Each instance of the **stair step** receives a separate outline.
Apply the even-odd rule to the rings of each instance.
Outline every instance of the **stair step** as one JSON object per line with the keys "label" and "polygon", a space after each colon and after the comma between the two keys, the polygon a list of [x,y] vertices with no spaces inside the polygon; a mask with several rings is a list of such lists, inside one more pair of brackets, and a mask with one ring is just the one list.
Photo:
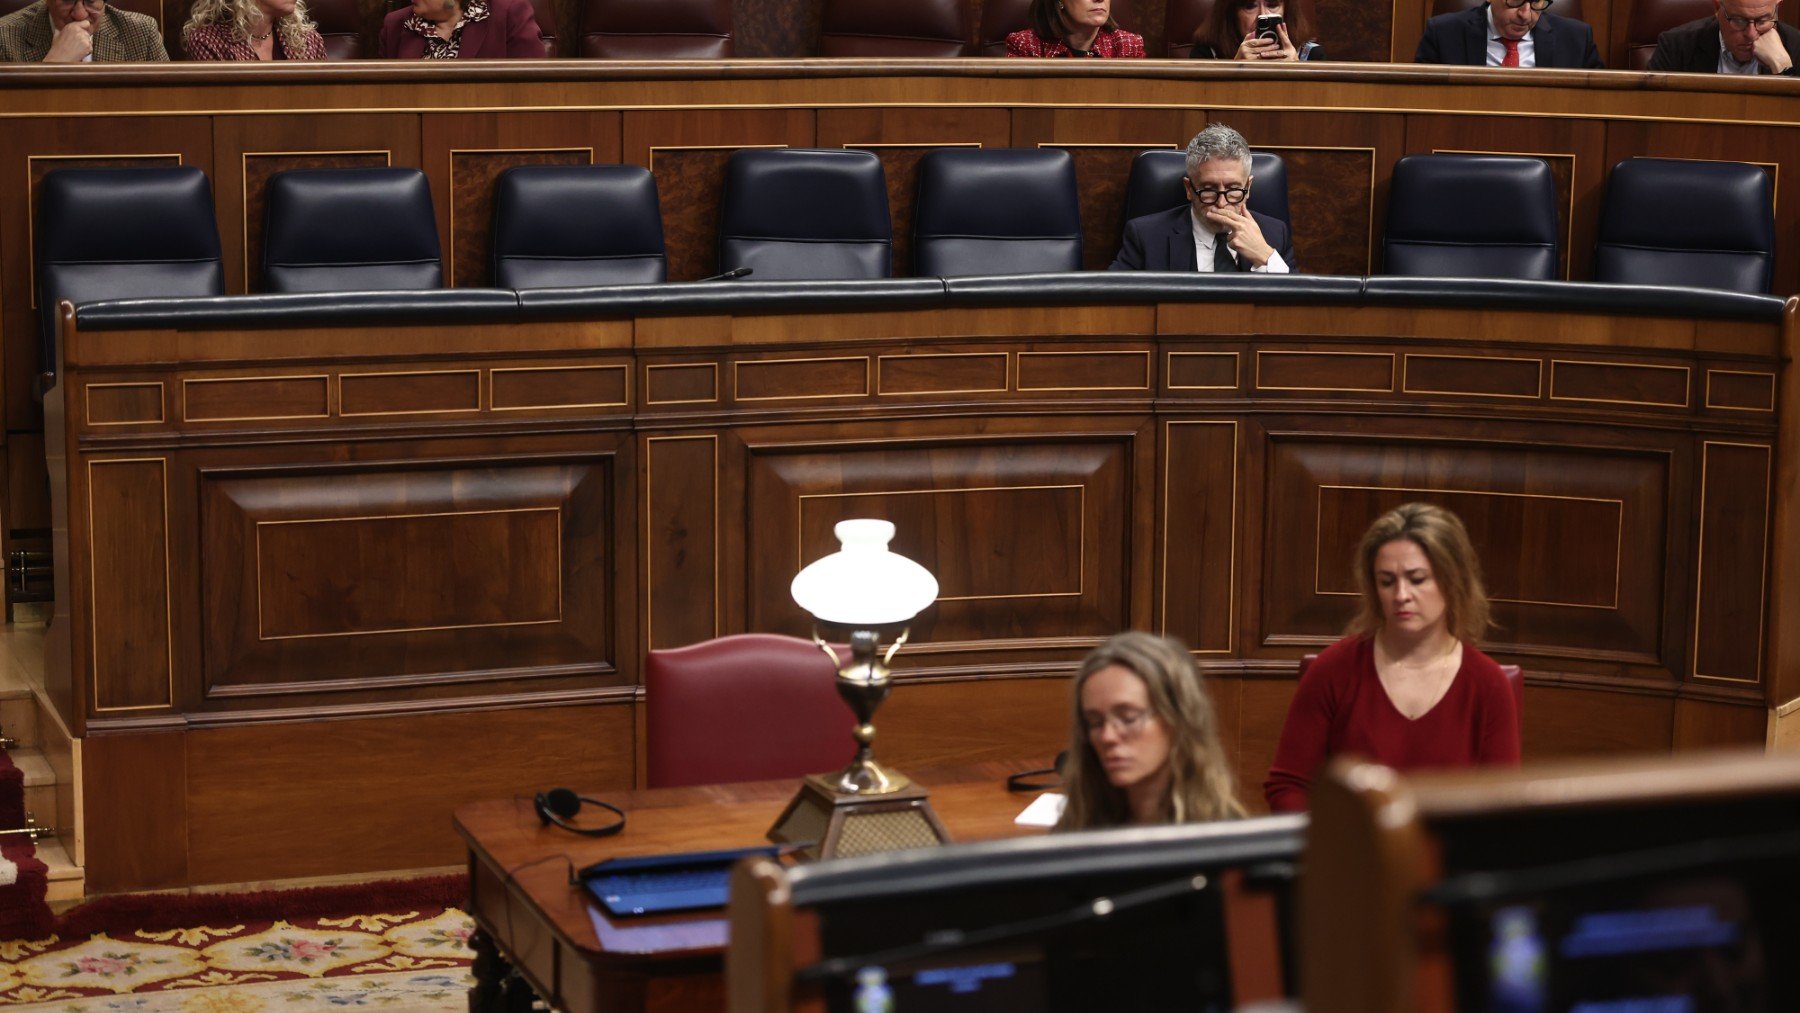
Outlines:
{"label": "stair step", "polygon": [[85,888],[84,870],[73,864],[61,842],[53,837],[36,841],[36,855],[48,868],[47,901],[53,903],[79,900],[84,896]]}
{"label": "stair step", "polygon": [[10,758],[23,774],[23,783],[28,788],[36,786],[53,786],[56,782],[55,775],[49,763],[36,748],[21,748],[9,751]]}
{"label": "stair step", "polygon": [[0,735],[15,740],[23,746],[34,746],[39,745],[37,704],[29,689],[21,690],[22,695],[11,695],[12,689],[0,689]]}

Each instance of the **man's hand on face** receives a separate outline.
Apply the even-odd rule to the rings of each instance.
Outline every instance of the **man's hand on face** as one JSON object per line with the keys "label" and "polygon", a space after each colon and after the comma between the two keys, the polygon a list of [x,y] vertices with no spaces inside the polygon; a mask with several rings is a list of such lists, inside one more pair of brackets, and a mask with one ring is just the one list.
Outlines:
{"label": "man's hand on face", "polygon": [[1254,218],[1248,211],[1246,205],[1220,205],[1207,208],[1206,217],[1216,227],[1230,232],[1228,244],[1241,261],[1247,261],[1253,268],[1266,266],[1276,251],[1268,244]]}
{"label": "man's hand on face", "polygon": [[1781,42],[1779,32],[1772,28],[1756,39],[1754,46],[1754,57],[1774,74],[1783,74],[1793,66],[1793,59]]}
{"label": "man's hand on face", "polygon": [[74,63],[83,61],[93,50],[93,33],[95,22],[90,20],[66,22],[56,34],[51,47],[44,59],[48,63]]}

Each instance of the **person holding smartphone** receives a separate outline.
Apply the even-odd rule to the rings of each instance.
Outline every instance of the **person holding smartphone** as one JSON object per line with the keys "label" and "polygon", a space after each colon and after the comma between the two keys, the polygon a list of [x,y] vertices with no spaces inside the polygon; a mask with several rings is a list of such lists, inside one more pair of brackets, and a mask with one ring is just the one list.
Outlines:
{"label": "person holding smartphone", "polygon": [[1222,0],[1214,4],[1207,20],[1196,30],[1190,58],[1229,59],[1244,61],[1306,62],[1324,59],[1322,48],[1315,39],[1309,14],[1302,2],[1281,0]]}

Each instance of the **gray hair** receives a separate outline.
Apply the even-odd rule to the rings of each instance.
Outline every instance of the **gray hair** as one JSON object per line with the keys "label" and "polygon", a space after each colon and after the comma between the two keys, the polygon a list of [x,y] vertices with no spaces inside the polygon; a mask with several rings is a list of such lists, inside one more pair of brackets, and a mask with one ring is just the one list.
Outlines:
{"label": "gray hair", "polygon": [[1235,130],[1221,123],[1213,123],[1202,130],[1190,141],[1186,149],[1186,170],[1190,178],[1196,176],[1205,162],[1216,160],[1237,160],[1243,165],[1247,179],[1250,174],[1252,163],[1251,153],[1243,136]]}

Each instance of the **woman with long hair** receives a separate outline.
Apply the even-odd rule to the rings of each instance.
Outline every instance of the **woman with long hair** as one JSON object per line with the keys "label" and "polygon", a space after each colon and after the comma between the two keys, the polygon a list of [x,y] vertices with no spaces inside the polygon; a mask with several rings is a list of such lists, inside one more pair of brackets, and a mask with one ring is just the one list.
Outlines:
{"label": "woman with long hair", "polygon": [[1401,770],[1518,764],[1520,756],[1519,719],[1511,689],[1499,666],[1474,646],[1491,626],[1489,601],[1482,582],[1479,562],[1462,522],[1452,512],[1428,503],[1407,503],[1379,517],[1364,534],[1354,559],[1359,607],[1346,636],[1320,654],[1299,681],[1263,791],[1273,811],[1304,810],[1312,777],[1328,757],[1351,752]]}
{"label": "woman with long hair", "polygon": [[1119,58],[1141,58],[1146,55],[1142,36],[1119,28],[1110,14],[1111,0],[1032,0],[1028,12],[1028,27],[1012,33],[1006,37],[1006,54],[1010,57],[1066,58],[1071,57]]}
{"label": "woman with long hair", "polygon": [[1174,639],[1129,630],[1109,638],[1086,656],[1074,680],[1071,744],[1063,769],[1066,803],[1056,830],[1077,830],[1127,825],[1195,822],[1243,817],[1246,813],[1236,798],[1233,778],[1220,741],[1216,712],[1185,645]]}
{"label": "woman with long hair", "polygon": [[322,37],[308,16],[304,0],[196,0],[182,31],[183,47],[191,61],[322,60],[326,57]]}
{"label": "woman with long hair", "polygon": [[[1326,59],[1320,46],[1316,41],[1308,7],[1304,0],[1217,0],[1207,18],[1196,30],[1189,57],[1207,59],[1228,59],[1244,61],[1308,62]],[[1257,32],[1257,18],[1268,16],[1282,18],[1272,34]]]}

